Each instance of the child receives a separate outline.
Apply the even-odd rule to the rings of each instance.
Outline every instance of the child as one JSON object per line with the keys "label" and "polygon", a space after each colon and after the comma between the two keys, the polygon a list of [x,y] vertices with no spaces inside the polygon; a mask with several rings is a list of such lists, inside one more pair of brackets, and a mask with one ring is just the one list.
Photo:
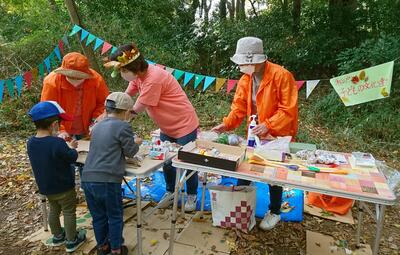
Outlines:
{"label": "child", "polygon": [[[27,150],[37,185],[41,194],[46,195],[50,206],[49,219],[48,221],[53,235],[50,246],[59,246],[66,243],[66,252],[74,252],[79,246],[83,244],[86,238],[86,234],[84,230],[76,231],[76,205],[75,178],[73,164],[76,160],[78,156],[77,151],[68,147],[67,143],[63,139],[56,136],[59,129],[60,120],[71,121],[71,117],[65,114],[64,110],[55,101],[44,101],[35,105],[28,113],[32,119],[36,127],[37,131],[36,135],[30,138],[27,143]],[[64,218],[64,230],[61,226],[59,218],[62,210]],[[72,141],[69,146],[76,148],[78,142]]]}
{"label": "child", "polygon": [[125,157],[132,157],[138,152],[141,139],[135,139],[130,125],[128,121],[131,116],[131,110],[134,104],[132,99],[128,94],[121,92],[114,92],[108,96],[105,103],[106,111],[106,117],[92,128],[90,148],[82,174],[82,186],[84,190],[87,203],[93,219],[93,226],[98,248],[98,254],[127,254],[127,247],[122,245],[123,241],[122,233],[123,229],[123,212],[121,188],[122,180],[125,173]]}

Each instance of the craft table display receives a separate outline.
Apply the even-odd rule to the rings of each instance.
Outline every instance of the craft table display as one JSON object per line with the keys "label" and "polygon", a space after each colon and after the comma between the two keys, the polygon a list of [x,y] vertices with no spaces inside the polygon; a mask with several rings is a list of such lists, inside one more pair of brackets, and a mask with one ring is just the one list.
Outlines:
{"label": "craft table display", "polygon": [[[173,166],[177,168],[176,186],[174,191],[178,191],[187,178],[183,178],[188,170],[227,176],[258,182],[262,182],[280,186],[298,189],[357,200],[360,204],[359,216],[356,241],[359,245],[363,213],[363,207],[376,220],[376,232],[373,250],[374,255],[378,253],[379,245],[384,219],[386,205],[394,205],[396,197],[390,189],[384,176],[377,167],[359,167],[354,164],[350,154],[342,153],[334,153],[346,161],[337,168],[348,174],[338,174],[299,170],[295,171],[283,166],[265,166],[247,163],[247,159],[241,162],[235,171],[226,170],[219,168],[185,162],[176,158],[172,159]],[[175,231],[174,224],[176,220],[177,196],[175,196],[173,208],[173,214],[171,226],[169,255],[173,254],[174,237]],[[306,162],[298,159],[286,160],[285,163],[294,165],[299,163],[306,166]],[[376,211],[374,215],[365,202],[373,203],[375,206]],[[246,151],[246,158],[252,157],[252,150]],[[204,192],[206,183],[202,183]],[[321,165],[316,165],[313,167],[321,167]]]}

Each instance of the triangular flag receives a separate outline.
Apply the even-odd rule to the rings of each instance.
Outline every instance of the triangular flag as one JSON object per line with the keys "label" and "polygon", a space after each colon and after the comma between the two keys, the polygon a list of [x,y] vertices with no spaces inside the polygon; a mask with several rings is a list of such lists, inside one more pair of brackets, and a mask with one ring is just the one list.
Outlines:
{"label": "triangular flag", "polygon": [[4,82],[5,84],[4,80],[0,80],[0,103],[2,103],[3,96],[4,86]]}
{"label": "triangular flag", "polygon": [[44,76],[44,64],[42,63],[40,63],[38,67],[39,72],[38,70],[39,76],[41,78],[45,77]]}
{"label": "triangular flag", "polygon": [[24,75],[24,79],[27,85],[28,89],[31,87],[32,77],[32,73],[31,71],[27,71]]}
{"label": "triangular flag", "polygon": [[81,27],[75,24],[73,28],[72,29],[71,34],[70,32],[69,36],[72,36],[78,32],[82,29]]}
{"label": "triangular flag", "polygon": [[36,67],[31,70],[32,74],[32,80],[35,81],[38,79],[38,68]]}
{"label": "triangular flag", "polygon": [[7,89],[11,98],[14,98],[14,84],[13,80],[10,79],[6,81]]}
{"label": "triangular flag", "polygon": [[87,46],[91,43],[96,39],[96,36],[92,34],[89,34],[86,42],[86,46]]}
{"label": "triangular flag", "polygon": [[217,78],[216,80],[216,84],[215,91],[217,92],[222,88],[226,81],[226,79],[222,78]]}
{"label": "triangular flag", "polygon": [[81,29],[81,35],[80,40],[83,41],[89,34],[89,32],[83,29]]}
{"label": "triangular flag", "polygon": [[21,96],[22,89],[23,87],[23,79],[22,75],[18,75],[15,79],[15,82],[17,89],[18,96]]}
{"label": "triangular flag", "polygon": [[310,95],[311,93],[318,84],[320,80],[307,80],[306,83],[306,100]]}
{"label": "triangular flag", "polygon": [[59,46],[58,46],[54,49],[54,53],[60,62],[62,60]]}
{"label": "triangular flag", "polygon": [[230,93],[231,91],[235,86],[238,81],[239,80],[235,80],[229,79],[227,83],[227,93]]}
{"label": "triangular flag", "polygon": [[67,46],[69,46],[70,45],[68,39],[68,37],[65,33],[62,39],[63,43]]}
{"label": "triangular flag", "polygon": [[186,86],[189,82],[194,76],[194,74],[189,72],[185,72],[183,86]]}
{"label": "triangular flag", "polygon": [[64,55],[64,44],[63,40],[59,40],[58,45],[59,49],[61,54]]}
{"label": "triangular flag", "polygon": [[195,76],[194,89],[196,89],[203,80],[205,76],[203,75],[197,75]]}
{"label": "triangular flag", "polygon": [[102,49],[101,55],[105,54],[106,52],[112,48],[112,45],[107,42],[104,42]]}
{"label": "triangular flag", "polygon": [[61,61],[57,61],[57,57],[56,59],[53,54],[50,58],[51,66],[51,70],[57,69],[56,68],[60,65],[57,63],[61,63]]}
{"label": "triangular flag", "polygon": [[97,37],[95,43],[94,48],[92,49],[96,50],[105,42],[103,40]]}
{"label": "triangular flag", "polygon": [[49,74],[51,70],[50,61],[50,54],[49,56],[45,58],[44,63],[48,72]]}
{"label": "triangular flag", "polygon": [[204,91],[217,79],[214,77],[206,76],[205,79],[203,88],[203,92]]}
{"label": "triangular flag", "polygon": [[174,68],[166,67],[165,70],[170,73],[172,74],[173,73],[175,69]]}
{"label": "triangular flag", "polygon": [[149,65],[156,65],[156,63],[149,60],[146,60]]}
{"label": "triangular flag", "polygon": [[178,80],[182,77],[185,72],[181,70],[175,69],[174,74],[175,79]]}
{"label": "triangular flag", "polygon": [[300,90],[303,85],[304,85],[305,81],[303,80],[299,81],[296,81],[296,85],[298,90]]}
{"label": "triangular flag", "polygon": [[161,64],[157,64],[155,65],[161,68],[161,69],[165,69],[165,66]]}
{"label": "triangular flag", "polygon": [[117,51],[118,48],[114,46],[113,46],[111,52],[112,55],[115,51]]}

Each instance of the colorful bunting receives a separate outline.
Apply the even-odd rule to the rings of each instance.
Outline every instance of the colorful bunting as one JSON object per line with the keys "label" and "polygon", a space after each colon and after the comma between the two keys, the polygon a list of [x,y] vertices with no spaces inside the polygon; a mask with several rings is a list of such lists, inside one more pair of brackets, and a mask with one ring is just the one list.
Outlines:
{"label": "colorful bunting", "polygon": [[217,92],[222,88],[226,81],[226,79],[222,78],[217,78],[216,81],[216,86],[215,91]]}
{"label": "colorful bunting", "polygon": [[303,85],[304,85],[305,81],[303,80],[299,81],[296,81],[296,85],[298,90],[300,90]]}
{"label": "colorful bunting", "polygon": [[39,72],[38,68],[34,68],[31,70],[32,74],[32,78],[35,82],[38,78],[38,74]]}
{"label": "colorful bunting", "polygon": [[31,71],[27,71],[24,75],[24,79],[27,85],[27,88],[30,89],[32,80],[32,73]]}
{"label": "colorful bunting", "polygon": [[150,65],[156,65],[156,63],[149,60],[146,60],[146,62]]}
{"label": "colorful bunting", "polygon": [[80,40],[83,41],[89,34],[89,32],[83,29],[81,29],[81,35]]}
{"label": "colorful bunting", "polygon": [[105,42],[103,40],[97,37],[96,38],[96,42],[95,40],[94,48],[92,49],[96,50]]}
{"label": "colorful bunting", "polygon": [[39,73],[39,77],[42,78],[44,77],[44,64],[42,63],[40,63],[38,67],[39,72],[37,73]]}
{"label": "colorful bunting", "polygon": [[15,79],[15,82],[17,90],[18,96],[21,96],[22,89],[23,87],[23,79],[22,75],[18,75]]}
{"label": "colorful bunting", "polygon": [[[79,26],[75,24],[73,28],[72,29],[71,34],[70,32],[69,36],[72,36],[81,30],[83,29]],[[64,42],[65,44],[65,41]]]}
{"label": "colorful bunting", "polygon": [[86,43],[86,46],[90,45],[90,43],[91,43],[96,39],[96,35],[95,37],[94,35],[90,33],[88,36]]}
{"label": "colorful bunting", "polygon": [[48,73],[50,73],[51,69],[50,64],[50,54],[49,56],[45,58],[44,63]]}
{"label": "colorful bunting", "polygon": [[59,40],[58,45],[59,50],[62,55],[64,55],[64,44],[63,40]]}
{"label": "colorful bunting", "polygon": [[214,77],[206,76],[204,83],[203,90],[204,91],[217,79]]}
{"label": "colorful bunting", "polygon": [[165,66],[161,64],[157,64],[155,65],[161,68],[161,69],[165,69]]}
{"label": "colorful bunting", "polygon": [[166,69],[165,70],[170,73],[172,74],[173,73],[175,69],[174,68],[166,67]]}
{"label": "colorful bunting", "polygon": [[185,72],[183,86],[185,87],[190,81],[194,76],[194,74],[189,72]]}
{"label": "colorful bunting", "polygon": [[14,83],[12,79],[10,79],[6,81],[6,84],[8,92],[11,98],[14,98]]}
{"label": "colorful bunting", "polygon": [[204,75],[197,75],[199,74],[195,75],[195,77],[194,88],[197,89],[197,88],[201,82],[202,82],[205,77]]}
{"label": "colorful bunting", "polygon": [[59,46],[58,46],[54,49],[54,53],[58,60],[61,62],[62,60]]}
{"label": "colorful bunting", "polygon": [[62,39],[62,40],[64,44],[64,45],[69,46],[70,45],[68,39],[67,35],[65,34]]}
{"label": "colorful bunting", "polygon": [[175,79],[178,80],[182,77],[185,72],[181,70],[175,69],[174,74]]}
{"label": "colorful bunting", "polygon": [[5,81],[4,80],[0,80],[0,103],[2,103],[3,96],[4,86]]}
{"label": "colorful bunting", "polygon": [[238,81],[238,80],[229,79],[227,83],[227,93],[229,94],[231,91],[235,86]]}
{"label": "colorful bunting", "polygon": [[307,80],[306,83],[306,100],[310,95],[311,93],[318,84],[320,80]]}
{"label": "colorful bunting", "polygon": [[111,55],[112,54],[117,51],[118,48],[114,46],[113,46],[111,51]]}
{"label": "colorful bunting", "polygon": [[104,42],[102,49],[101,55],[103,55],[109,50],[112,48],[112,45],[107,42]]}

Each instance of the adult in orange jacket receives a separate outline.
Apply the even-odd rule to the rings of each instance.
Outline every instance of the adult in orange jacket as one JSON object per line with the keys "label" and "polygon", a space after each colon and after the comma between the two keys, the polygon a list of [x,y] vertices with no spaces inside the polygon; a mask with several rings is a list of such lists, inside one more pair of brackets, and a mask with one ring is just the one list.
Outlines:
{"label": "adult in orange jacket", "polygon": [[88,135],[90,126],[96,118],[104,112],[104,102],[109,93],[108,87],[101,75],[89,67],[89,60],[83,55],[77,52],[73,52],[65,55],[62,62],[62,66],[52,72],[44,79],[41,97],[41,101],[46,101],[48,100],[55,101],[65,110],[67,114],[74,116],[74,120],[69,122],[61,121],[59,136],[65,139],[69,137],[80,138]]}
{"label": "adult in orange jacket", "polygon": [[[267,57],[263,52],[263,43],[261,39],[253,37],[245,37],[238,40],[235,55],[230,59],[239,66],[240,70],[243,74],[238,83],[236,91],[229,115],[222,120],[224,122],[212,129],[218,132],[232,130],[240,126],[245,118],[248,125],[249,117],[256,114],[258,117],[258,125],[252,129],[253,133],[262,139],[280,136],[290,136],[295,137],[297,133],[298,123],[298,94],[295,81],[291,73],[279,65],[267,61]],[[272,229],[280,220],[280,211],[282,196],[282,187],[269,185],[270,189],[270,201],[269,210],[260,224],[260,228],[267,230]],[[250,183],[243,180],[239,180],[237,185],[246,185]]]}

